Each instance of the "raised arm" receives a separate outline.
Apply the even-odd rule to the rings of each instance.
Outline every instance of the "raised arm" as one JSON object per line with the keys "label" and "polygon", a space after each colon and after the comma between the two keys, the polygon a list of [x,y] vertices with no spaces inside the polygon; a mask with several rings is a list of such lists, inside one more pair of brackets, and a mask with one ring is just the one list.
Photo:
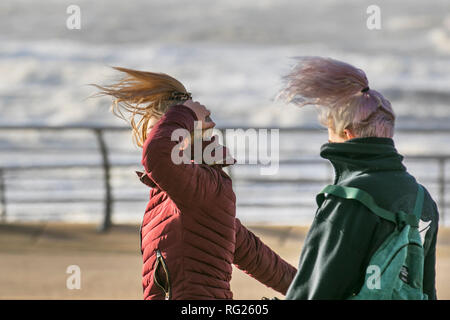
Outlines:
{"label": "raised arm", "polygon": [[266,245],[256,236],[241,224],[240,220],[236,218],[236,245],[234,259],[234,264],[239,268],[260,282],[285,295],[288,288],[296,273],[296,269],[284,260]]}
{"label": "raised arm", "polygon": [[144,145],[143,150],[144,155],[142,163],[146,170],[149,178],[162,190],[166,192],[174,201],[189,206],[195,202],[196,207],[200,205],[206,194],[211,195],[218,192],[221,185],[218,185],[219,178],[217,172],[206,165],[201,165],[192,163],[186,164],[175,164],[172,158],[172,151],[176,148],[180,141],[171,141],[172,132],[177,129],[184,129],[190,132],[194,132],[194,121],[198,120],[197,113],[186,106],[178,105],[170,108],[155,125],[151,131]]}

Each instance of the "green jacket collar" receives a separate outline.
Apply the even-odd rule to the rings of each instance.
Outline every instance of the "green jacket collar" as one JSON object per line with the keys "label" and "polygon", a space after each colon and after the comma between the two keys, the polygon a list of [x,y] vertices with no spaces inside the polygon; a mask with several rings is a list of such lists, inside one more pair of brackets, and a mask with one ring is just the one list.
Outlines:
{"label": "green jacket collar", "polygon": [[394,145],[394,141],[390,138],[367,137],[365,138],[354,138],[342,143],[326,143],[321,148],[320,155],[322,158],[330,160],[335,170],[335,184],[341,181],[363,173],[378,171],[390,171],[395,170],[406,171],[406,167],[402,164],[403,156],[398,153]]}

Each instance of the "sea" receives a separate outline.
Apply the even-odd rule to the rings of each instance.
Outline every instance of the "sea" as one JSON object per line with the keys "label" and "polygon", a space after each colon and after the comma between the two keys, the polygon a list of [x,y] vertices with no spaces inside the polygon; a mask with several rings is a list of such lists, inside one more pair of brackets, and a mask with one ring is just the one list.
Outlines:
{"label": "sea", "polygon": [[[38,221],[101,222],[104,212],[104,175],[97,137],[92,127],[128,127],[127,122],[114,116],[110,111],[111,99],[107,97],[93,97],[96,91],[90,84],[107,84],[119,77],[113,66],[166,73],[180,80],[197,100],[209,108],[218,128],[279,128],[280,160],[287,160],[273,176],[263,178],[257,165],[240,164],[232,169],[237,202],[237,216],[247,224],[308,225],[315,217],[314,195],[333,177],[332,167],[318,155],[320,146],[327,142],[326,130],[317,123],[317,111],[312,107],[299,108],[275,99],[283,84],[283,79],[300,56],[325,56],[347,62],[365,71],[371,88],[381,92],[391,103],[397,116],[395,141],[398,151],[405,155],[405,165],[427,188],[441,208],[442,222],[449,221],[445,216],[448,163],[433,158],[418,160],[410,156],[450,156],[450,0],[380,0],[376,2],[361,0],[276,1],[262,0],[149,0],[76,0],[1,0],[0,5],[0,181],[0,217],[8,221]],[[138,181],[134,172],[141,169],[141,150],[133,145],[129,130],[104,132],[111,168],[114,223],[141,222],[149,190]],[[282,130],[294,127],[311,129],[294,133]],[[73,128],[65,130],[44,130],[45,126]],[[298,159],[307,161],[299,165],[288,161]],[[376,17],[379,24],[376,29],[371,24]]]}

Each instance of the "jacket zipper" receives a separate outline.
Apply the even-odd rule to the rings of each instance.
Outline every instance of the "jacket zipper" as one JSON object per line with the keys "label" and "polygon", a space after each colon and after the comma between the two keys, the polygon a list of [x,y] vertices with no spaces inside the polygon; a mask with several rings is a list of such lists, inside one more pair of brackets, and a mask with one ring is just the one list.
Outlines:
{"label": "jacket zipper", "polygon": [[[157,249],[156,252],[156,262],[154,270],[154,283],[164,292],[165,296],[165,300],[170,300],[172,295],[171,290],[170,278],[168,269],[164,259],[159,249]],[[160,283],[161,279],[158,279],[157,273],[160,266],[161,267],[162,267],[165,274],[165,283]]]}

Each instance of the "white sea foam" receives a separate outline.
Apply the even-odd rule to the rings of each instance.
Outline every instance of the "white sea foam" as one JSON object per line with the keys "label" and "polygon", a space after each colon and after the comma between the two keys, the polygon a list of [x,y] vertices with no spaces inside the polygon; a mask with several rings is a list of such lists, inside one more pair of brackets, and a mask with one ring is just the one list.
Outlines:
{"label": "white sea foam", "polygon": [[[298,109],[273,100],[282,84],[281,78],[294,62],[291,57],[306,55],[328,56],[348,62],[363,69],[369,78],[370,87],[383,93],[392,103],[398,117],[397,127],[448,127],[450,122],[450,3],[446,0],[435,1],[432,5],[420,0],[377,1],[382,10],[382,30],[370,31],[365,27],[366,9],[370,1],[351,0],[310,2],[304,1],[217,0],[193,0],[188,3],[178,0],[115,0],[77,1],[82,13],[82,28],[78,32],[65,27],[67,1],[1,0],[0,9],[0,125],[126,125],[109,112],[110,98],[87,99],[95,90],[88,83],[104,84],[118,76],[109,66],[120,66],[168,73],[181,80],[197,99],[212,109],[214,119],[219,126],[269,126],[274,127],[316,125],[316,114],[313,108]],[[100,221],[102,213],[103,185],[101,169],[11,170],[5,172],[8,219],[83,221]],[[101,160],[95,136],[90,132],[54,132],[0,131],[0,167],[99,164]],[[244,221],[290,224],[309,223],[313,217],[314,195],[321,186],[247,184],[235,182],[238,201],[238,214]],[[114,148],[109,155],[113,163],[131,167],[114,168],[112,175],[114,196],[141,199],[135,202],[114,202],[114,221],[140,221],[149,191],[136,180],[133,170],[140,168],[140,151],[131,146],[129,133],[107,134],[108,146]],[[317,133],[297,135],[282,134],[280,144],[283,157],[294,158],[302,156],[316,157],[318,165],[282,166],[276,178],[332,178],[331,168],[317,157],[319,147],[326,139],[326,134],[318,129]],[[448,153],[448,135],[399,135],[394,138],[399,151],[406,154]],[[408,169],[422,181],[437,200],[437,181],[439,174],[437,163],[407,161]],[[284,202],[310,204],[312,208],[268,208],[263,205]],[[234,169],[235,178],[252,177],[259,168],[242,167]],[[53,199],[55,203],[27,204],[27,199]],[[85,203],[64,203],[67,198],[88,199]],[[262,207],[246,207],[243,203],[261,203]]]}
{"label": "white sea foam", "polygon": [[[86,84],[93,83],[106,83],[118,76],[108,66],[123,66],[168,73],[182,80],[193,93],[195,98],[207,105],[213,112],[215,120],[220,124],[235,124],[261,126],[289,126],[307,124],[315,120],[315,113],[311,110],[301,111],[286,107],[273,100],[282,83],[280,78],[294,62],[290,56],[324,54],[319,47],[285,46],[199,45],[142,45],[123,48],[118,46],[52,41],[32,43],[10,42],[2,43],[0,50],[0,68],[4,76],[0,77],[0,124],[72,124],[76,123],[121,124],[108,112],[109,98],[87,99],[96,90]],[[432,123],[441,122],[450,116],[448,101],[450,89],[450,61],[446,59],[408,58],[391,54],[372,56],[327,51],[327,55],[348,61],[364,69],[368,75],[371,87],[382,92],[391,100],[398,115],[400,124],[403,119],[417,119],[417,126],[428,120]],[[435,99],[427,99],[427,95],[435,94]]]}

